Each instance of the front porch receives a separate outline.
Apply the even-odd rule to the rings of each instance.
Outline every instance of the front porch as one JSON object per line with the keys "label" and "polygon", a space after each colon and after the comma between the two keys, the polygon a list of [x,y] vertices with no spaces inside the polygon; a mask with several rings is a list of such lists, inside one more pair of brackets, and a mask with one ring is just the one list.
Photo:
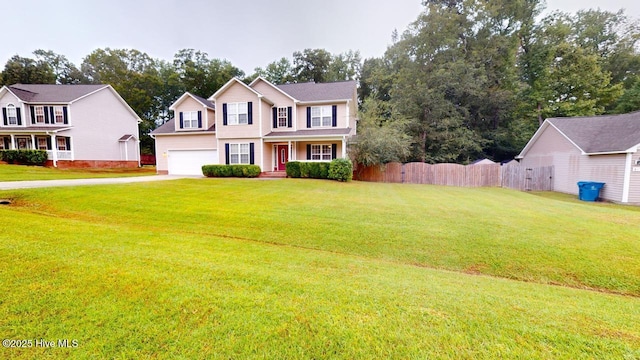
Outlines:
{"label": "front porch", "polygon": [[347,158],[347,142],[349,129],[338,129],[338,131],[334,130],[316,131],[303,130],[292,132],[273,132],[264,137],[263,154],[263,161],[262,168],[264,172],[286,171],[286,162],[293,161],[318,162],[329,162],[336,158]]}
{"label": "front porch", "polygon": [[71,146],[71,137],[60,136],[50,131],[41,131],[29,132],[22,130],[16,130],[16,131],[0,133],[0,150],[43,150],[47,152],[48,166],[57,166],[57,161],[74,161],[74,153]]}

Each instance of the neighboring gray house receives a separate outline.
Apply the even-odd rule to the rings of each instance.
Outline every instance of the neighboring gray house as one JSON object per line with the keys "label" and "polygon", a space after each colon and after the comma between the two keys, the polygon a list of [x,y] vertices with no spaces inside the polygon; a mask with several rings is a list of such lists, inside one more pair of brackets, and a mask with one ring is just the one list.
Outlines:
{"label": "neighboring gray house", "polygon": [[596,181],[606,183],[600,194],[603,199],[623,203],[640,203],[640,111],[628,114],[596,116],[592,117],[552,118],[546,120],[517,157],[523,166],[532,167],[555,165],[553,182],[555,191],[574,194],[578,193],[577,181]]}
{"label": "neighboring gray house", "polygon": [[138,124],[141,120],[128,105],[110,85],[68,85],[16,84],[0,88],[0,108],[2,108],[2,120],[0,124],[0,150],[9,149],[39,149],[48,151],[48,165],[58,167],[139,167],[140,154],[138,136]]}

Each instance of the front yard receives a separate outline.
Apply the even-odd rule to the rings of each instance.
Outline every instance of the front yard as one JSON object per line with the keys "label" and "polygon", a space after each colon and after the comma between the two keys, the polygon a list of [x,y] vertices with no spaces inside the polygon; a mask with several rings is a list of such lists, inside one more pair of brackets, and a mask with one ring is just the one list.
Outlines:
{"label": "front yard", "polygon": [[305,180],[190,179],[169,182],[71,188],[39,189],[4,192],[2,197],[14,199],[13,205],[0,207],[0,260],[0,285],[5,292],[0,299],[0,333],[7,339],[78,339],[78,348],[0,348],[0,357],[35,358],[43,357],[276,358],[640,358],[640,228],[637,208],[576,202],[563,197],[550,198],[496,188],[468,189],[429,186]]}
{"label": "front yard", "polygon": [[17,181],[40,180],[75,179],[92,178],[121,177],[155,175],[155,167],[130,168],[114,169],[116,168],[100,169],[61,169],[36,166],[14,165],[0,164],[0,181]]}

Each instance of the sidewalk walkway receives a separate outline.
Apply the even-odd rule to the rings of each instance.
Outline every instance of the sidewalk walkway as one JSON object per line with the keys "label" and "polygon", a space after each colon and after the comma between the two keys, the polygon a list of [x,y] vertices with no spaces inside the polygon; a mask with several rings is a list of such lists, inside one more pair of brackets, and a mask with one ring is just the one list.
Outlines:
{"label": "sidewalk walkway", "polygon": [[53,187],[72,186],[97,185],[110,184],[119,184],[143,182],[160,181],[173,180],[185,178],[190,178],[190,176],[164,175],[153,175],[151,176],[121,177],[119,178],[103,178],[81,179],[51,180],[18,181],[0,182],[0,190],[24,189],[31,188]]}

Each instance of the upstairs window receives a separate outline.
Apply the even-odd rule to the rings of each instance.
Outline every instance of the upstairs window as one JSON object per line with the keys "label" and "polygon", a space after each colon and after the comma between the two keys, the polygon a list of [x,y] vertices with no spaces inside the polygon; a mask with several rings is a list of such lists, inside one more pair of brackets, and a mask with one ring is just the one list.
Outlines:
{"label": "upstairs window", "polygon": [[199,128],[198,119],[198,112],[196,111],[191,111],[189,112],[183,112],[183,128],[187,129],[190,128]]}
{"label": "upstairs window", "polygon": [[6,108],[7,110],[7,117],[8,125],[18,125],[17,113],[15,105],[11,104],[8,104]]}
{"label": "upstairs window", "polygon": [[36,106],[34,107],[35,117],[35,122],[41,124],[45,123],[45,119],[44,108],[43,106]]}
{"label": "upstairs window", "polygon": [[227,117],[229,125],[244,125],[248,124],[248,103],[244,102],[239,103],[231,103],[227,104]]}
{"label": "upstairs window", "polygon": [[332,127],[332,106],[315,106],[311,108],[311,127]]}
{"label": "upstairs window", "polygon": [[278,127],[287,127],[288,125],[288,111],[287,107],[279,107],[277,110],[277,123]]}
{"label": "upstairs window", "polygon": [[54,115],[55,123],[58,124],[63,124],[64,122],[64,114],[63,107],[61,106],[55,106],[54,109]]}

